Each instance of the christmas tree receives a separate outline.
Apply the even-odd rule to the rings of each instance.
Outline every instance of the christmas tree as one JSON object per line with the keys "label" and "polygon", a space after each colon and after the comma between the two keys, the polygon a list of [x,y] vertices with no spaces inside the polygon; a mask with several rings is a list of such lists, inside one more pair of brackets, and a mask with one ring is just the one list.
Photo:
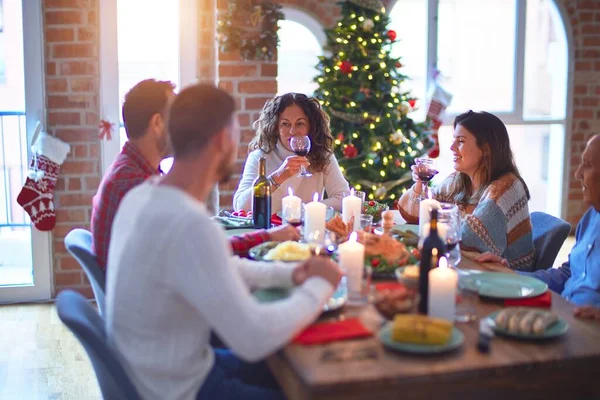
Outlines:
{"label": "christmas tree", "polygon": [[326,31],[328,56],[322,56],[317,67],[319,74],[315,79],[320,87],[314,92],[331,119],[331,128],[335,141],[335,154],[346,177],[352,186],[367,193],[368,198],[391,204],[399,198],[404,190],[412,184],[410,168],[415,158],[421,157],[432,144],[426,125],[415,123],[407,114],[416,107],[416,99],[401,89],[402,82],[408,78],[398,71],[402,66],[400,59],[391,56],[392,47],[396,41],[396,32],[387,28],[390,21],[380,0],[348,0],[342,3],[342,18],[335,27]]}

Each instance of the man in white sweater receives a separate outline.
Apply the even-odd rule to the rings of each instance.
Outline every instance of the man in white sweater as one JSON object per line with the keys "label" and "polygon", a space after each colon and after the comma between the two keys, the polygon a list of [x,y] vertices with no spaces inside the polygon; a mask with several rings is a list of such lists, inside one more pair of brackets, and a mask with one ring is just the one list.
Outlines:
{"label": "man in white sweater", "polygon": [[[234,257],[224,232],[210,217],[204,203],[215,183],[227,181],[233,170],[240,133],[235,114],[235,102],[227,93],[208,85],[196,85],[185,89],[176,97],[170,112],[169,127],[175,160],[172,168],[166,176],[152,178],[129,192],[122,202],[114,221],[108,261],[107,292],[107,332],[109,341],[118,351],[143,399],[278,399],[284,397],[273,383],[263,363],[252,365],[247,363],[261,360],[282,346],[307,325],[314,321],[341,278],[341,272],[336,264],[324,258],[314,258],[303,264],[293,266],[277,263],[260,263]],[[289,299],[261,305],[251,295],[251,288],[297,285]],[[214,329],[232,351],[212,349],[209,344],[210,331]]]}

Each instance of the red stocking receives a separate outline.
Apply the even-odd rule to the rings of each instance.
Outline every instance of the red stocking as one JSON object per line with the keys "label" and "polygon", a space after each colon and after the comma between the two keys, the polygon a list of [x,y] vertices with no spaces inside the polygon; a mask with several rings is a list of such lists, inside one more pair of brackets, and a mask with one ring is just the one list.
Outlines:
{"label": "red stocking", "polygon": [[54,192],[60,168],[70,149],[70,145],[60,140],[41,131],[39,138],[32,147],[33,156],[27,178],[23,188],[17,198],[17,202],[22,206],[29,215],[36,228],[42,231],[48,231],[54,229],[55,221]]}

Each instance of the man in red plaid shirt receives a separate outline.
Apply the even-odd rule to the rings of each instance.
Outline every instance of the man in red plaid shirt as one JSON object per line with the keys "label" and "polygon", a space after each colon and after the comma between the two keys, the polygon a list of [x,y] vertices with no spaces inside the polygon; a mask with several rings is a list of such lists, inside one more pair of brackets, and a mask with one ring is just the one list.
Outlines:
{"label": "man in red plaid shirt", "polygon": [[[124,123],[128,140],[114,162],[104,176],[93,202],[91,225],[94,251],[102,268],[106,266],[113,220],[121,201],[127,192],[153,175],[162,173],[159,164],[170,152],[166,126],[166,117],[170,103],[175,96],[174,91],[175,85],[170,82],[150,79],[137,83],[126,95],[122,110]],[[230,241],[234,254],[243,256],[254,246],[267,241],[299,240],[299,232],[289,225],[272,229],[268,231],[262,230],[240,236],[231,237]]]}

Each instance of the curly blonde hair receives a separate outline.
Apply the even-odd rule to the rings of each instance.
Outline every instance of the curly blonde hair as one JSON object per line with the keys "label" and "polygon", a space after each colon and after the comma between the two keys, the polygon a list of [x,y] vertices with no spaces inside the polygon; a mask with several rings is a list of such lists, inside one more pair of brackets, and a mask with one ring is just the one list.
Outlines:
{"label": "curly blonde hair", "polygon": [[273,152],[279,140],[279,131],[278,124],[281,115],[286,108],[292,105],[298,105],[308,117],[310,130],[308,135],[311,141],[311,149],[307,157],[310,163],[310,171],[315,172],[323,172],[329,163],[330,157],[333,152],[332,148],[334,140],[330,128],[330,118],[322,109],[317,99],[298,93],[289,93],[273,98],[266,102],[257,121],[253,125],[256,133],[249,145],[250,151],[259,149],[266,153]]}

